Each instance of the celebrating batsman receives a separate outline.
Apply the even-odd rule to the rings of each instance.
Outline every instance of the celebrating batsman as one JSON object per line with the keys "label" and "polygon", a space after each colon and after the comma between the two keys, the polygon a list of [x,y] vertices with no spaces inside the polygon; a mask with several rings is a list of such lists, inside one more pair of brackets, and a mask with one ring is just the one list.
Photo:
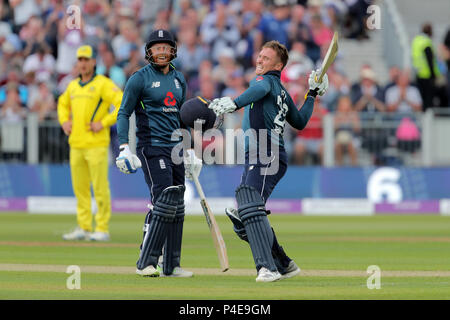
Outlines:
{"label": "celebrating batsman", "polygon": [[[281,72],[288,62],[288,51],[283,45],[276,41],[268,41],[263,47],[258,56],[256,63],[256,77],[250,82],[250,86],[247,90],[234,100],[228,97],[213,100],[209,106],[218,116],[245,107],[242,127],[245,131],[249,129],[254,130],[256,143],[251,143],[251,146],[267,145],[266,150],[256,149],[249,147],[250,143],[246,141],[245,164],[240,186],[236,190],[235,194],[237,199],[238,209],[226,208],[226,213],[233,223],[235,231],[240,238],[248,242],[251,249],[258,274],[256,282],[269,282],[294,276],[299,273],[300,269],[294,261],[289,258],[279,244],[267,217],[268,211],[265,207],[265,203],[275,187],[287,170],[287,156],[284,148],[283,133],[286,120],[294,128],[301,130],[305,127],[311,116],[314,106],[315,96],[324,94],[328,87],[328,78],[325,73],[320,84],[317,79],[319,71],[312,71],[309,78],[309,89],[303,106],[298,110],[292,99],[280,81]],[[270,161],[262,161],[269,157]],[[256,150],[256,159],[254,155]]]}
{"label": "celebrating batsman", "polygon": [[[150,192],[152,206],[145,219],[144,232],[136,273],[143,276],[165,276],[190,277],[194,273],[181,269],[180,264],[182,235],[185,212],[184,200],[185,182],[185,168],[183,163],[175,164],[171,158],[171,153],[174,146],[178,144],[180,140],[172,140],[172,133],[182,126],[179,110],[185,99],[186,93],[186,82],[184,76],[174,68],[171,62],[177,55],[177,45],[171,33],[165,30],[156,30],[151,33],[146,46],[146,59],[150,62],[131,76],[126,85],[122,103],[118,113],[117,125],[120,148],[120,153],[116,160],[117,167],[124,173],[134,173],[141,166]],[[132,154],[128,144],[129,118],[135,111],[137,130],[137,155]],[[201,164],[191,164],[189,174],[199,174]],[[158,262],[161,255],[163,256],[162,269]]]}

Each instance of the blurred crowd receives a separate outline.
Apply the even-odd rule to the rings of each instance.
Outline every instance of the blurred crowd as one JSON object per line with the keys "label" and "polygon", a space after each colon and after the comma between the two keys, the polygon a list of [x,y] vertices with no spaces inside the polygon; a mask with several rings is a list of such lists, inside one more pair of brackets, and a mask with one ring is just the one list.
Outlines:
{"label": "blurred crowd", "polygon": [[[335,30],[339,30],[340,36],[361,41],[368,38],[365,21],[371,0],[134,0],[128,1],[88,0],[0,0],[0,116],[3,121],[17,121],[24,118],[28,112],[37,112],[40,121],[55,119],[56,101],[71,80],[77,77],[75,51],[81,44],[88,44],[95,48],[97,60],[96,72],[109,77],[123,89],[127,80],[136,70],[146,65],[144,48],[146,39],[153,29],[162,28],[172,31],[176,35],[178,46],[178,57],[174,62],[175,66],[184,73],[188,83],[188,98],[197,95],[210,99],[222,96],[236,97],[244,91],[253,75],[255,58],[263,43],[269,40],[277,40],[286,45],[290,54],[289,62],[282,74],[282,81],[297,104],[301,104],[308,87],[307,76],[311,70],[319,66]],[[378,81],[376,71],[369,65],[362,66],[359,81],[351,84],[339,58],[329,71],[330,88],[326,94],[318,100],[312,119],[305,130],[297,132],[287,128],[286,135],[291,161],[296,164],[321,164],[323,154],[323,139],[322,118],[328,113],[333,112],[336,131],[336,164],[343,164],[344,155],[349,154],[348,164],[357,165],[357,150],[365,145],[361,139],[361,113],[401,114],[424,111],[423,100],[409,71],[391,67],[389,84],[383,84]],[[241,114],[232,115],[235,127],[240,127]],[[414,117],[404,126],[414,127]],[[449,103],[443,98],[437,103],[443,106]]]}

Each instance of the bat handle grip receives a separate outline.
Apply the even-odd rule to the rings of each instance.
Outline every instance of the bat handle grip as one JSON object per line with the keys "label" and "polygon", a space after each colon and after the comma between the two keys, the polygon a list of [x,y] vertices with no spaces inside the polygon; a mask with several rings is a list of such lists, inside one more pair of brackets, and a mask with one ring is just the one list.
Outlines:
{"label": "bat handle grip", "polygon": [[318,79],[316,74],[315,78],[316,82],[321,83],[322,83],[323,77],[324,75],[320,69],[319,73],[320,75]]}

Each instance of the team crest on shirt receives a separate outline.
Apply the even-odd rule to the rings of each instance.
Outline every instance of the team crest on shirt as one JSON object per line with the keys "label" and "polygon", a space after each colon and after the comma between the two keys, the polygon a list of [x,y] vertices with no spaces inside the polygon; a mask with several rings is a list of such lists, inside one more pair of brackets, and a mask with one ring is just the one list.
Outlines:
{"label": "team crest on shirt", "polygon": [[261,76],[257,76],[259,77],[256,77],[255,81],[259,81],[263,80],[263,77]]}
{"label": "team crest on shirt", "polygon": [[95,91],[95,87],[93,86],[92,85],[89,89],[90,92],[94,92]]}
{"label": "team crest on shirt", "polygon": [[174,82],[177,89],[180,89],[180,84],[178,80],[176,79],[174,79]]}

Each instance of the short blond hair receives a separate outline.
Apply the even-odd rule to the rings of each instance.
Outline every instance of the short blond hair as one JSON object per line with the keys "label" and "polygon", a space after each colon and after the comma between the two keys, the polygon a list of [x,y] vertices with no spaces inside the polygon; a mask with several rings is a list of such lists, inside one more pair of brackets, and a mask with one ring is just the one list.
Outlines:
{"label": "short blond hair", "polygon": [[288,51],[286,47],[282,44],[275,40],[273,40],[265,43],[262,48],[269,48],[273,49],[276,53],[280,60],[283,65],[282,69],[285,67],[288,61],[289,57]]}

